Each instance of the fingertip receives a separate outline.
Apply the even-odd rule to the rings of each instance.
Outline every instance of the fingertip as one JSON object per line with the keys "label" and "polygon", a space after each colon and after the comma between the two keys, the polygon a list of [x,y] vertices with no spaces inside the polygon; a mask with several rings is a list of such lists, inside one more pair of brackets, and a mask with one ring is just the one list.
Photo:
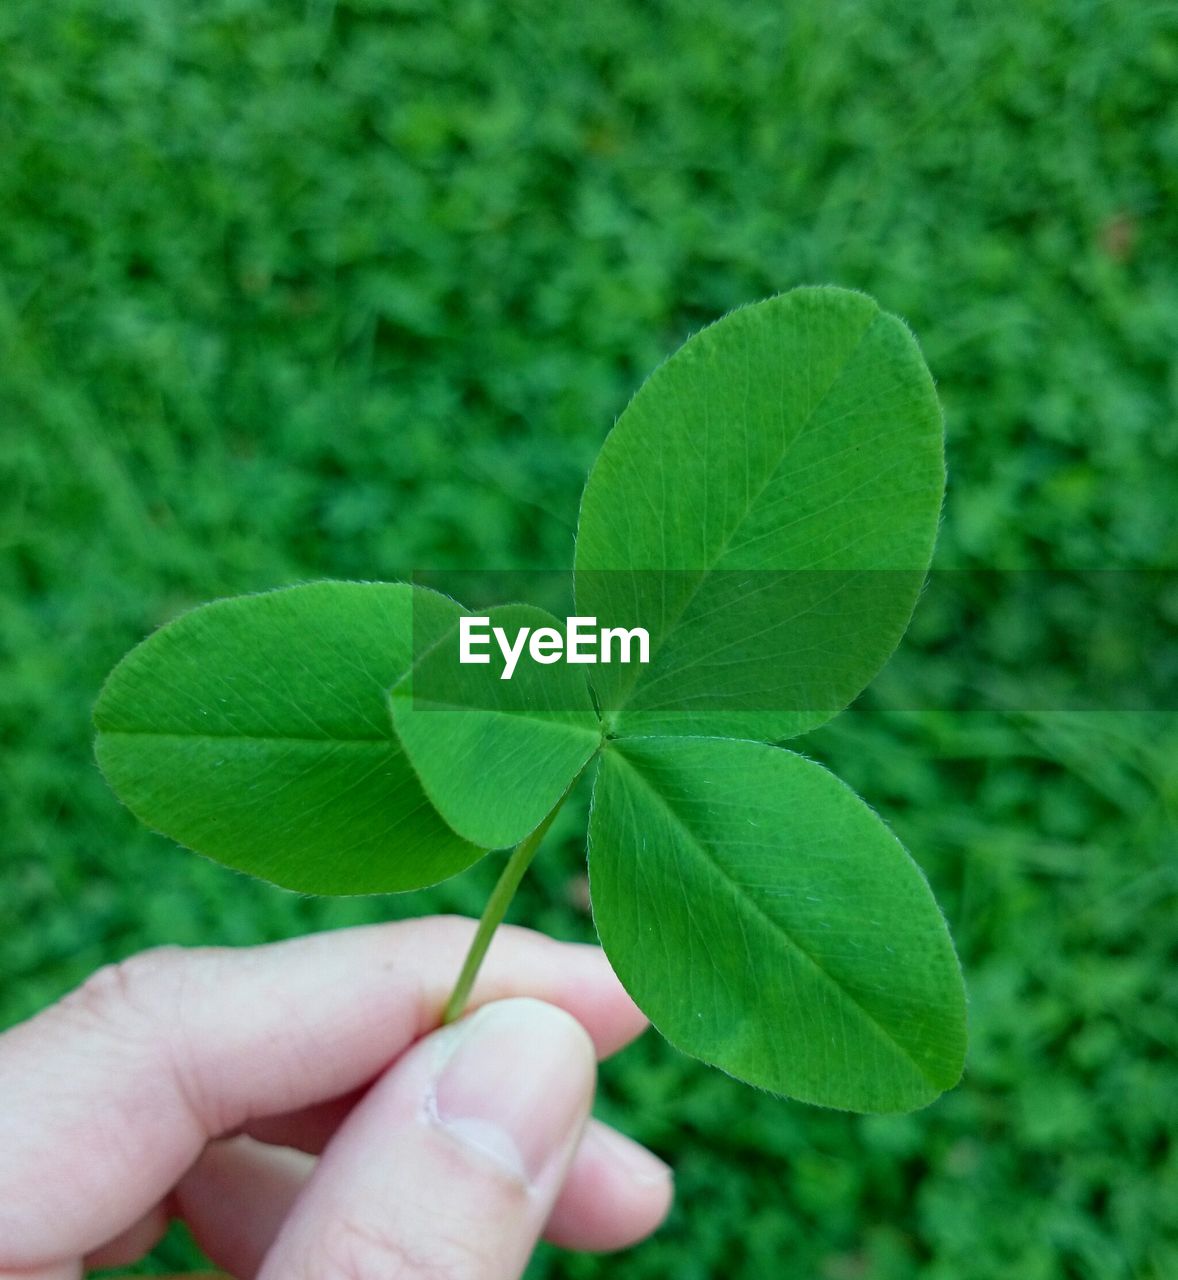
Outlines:
{"label": "fingertip", "polygon": [[605,954],[599,949],[593,948],[599,958],[595,961],[597,973],[593,987],[580,994],[579,999],[583,1000],[586,1025],[594,1041],[600,1058],[607,1058],[637,1039],[649,1027],[649,1020],[622,986],[613,971]]}
{"label": "fingertip", "polygon": [[260,1276],[273,1280],[296,1273],[328,1276],[418,1273],[502,1276],[522,1274],[572,1161],[591,1106],[596,1067],[594,1047],[578,1017],[534,997],[516,997],[488,1003],[452,1025],[425,1036],[389,1068],[354,1109],[328,1147],[266,1259]]}
{"label": "fingertip", "polygon": [[673,1203],[673,1174],[668,1165],[643,1146],[596,1119],[588,1124],[561,1194],[545,1228],[545,1239],[563,1248],[599,1252],[610,1252],[628,1248],[654,1233],[665,1220]]}
{"label": "fingertip", "polygon": [[539,1182],[548,1162],[558,1154],[567,1168],[591,1107],[596,1077],[596,1049],[580,1021],[565,1010],[531,997],[517,997],[487,1004],[436,1036],[437,1075],[426,1106],[433,1120],[453,1138],[487,1154],[500,1147],[504,1162],[528,1184]]}
{"label": "fingertip", "polygon": [[560,962],[557,973],[558,990],[553,994],[552,1001],[573,1012],[593,1039],[599,1059],[609,1057],[636,1039],[649,1026],[649,1021],[622,986],[602,948],[593,944],[569,943],[552,943]]}
{"label": "fingertip", "polygon": [[133,1264],[149,1252],[166,1234],[169,1222],[166,1202],[160,1202],[132,1226],[99,1248],[88,1253],[85,1259],[87,1269],[106,1269]]}

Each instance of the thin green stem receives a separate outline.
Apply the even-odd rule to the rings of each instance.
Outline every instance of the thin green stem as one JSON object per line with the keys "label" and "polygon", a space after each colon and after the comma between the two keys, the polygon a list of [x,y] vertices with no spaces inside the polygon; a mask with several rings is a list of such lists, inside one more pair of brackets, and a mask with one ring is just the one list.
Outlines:
{"label": "thin green stem", "polygon": [[508,907],[526,871],[569,792],[569,787],[537,828],[513,849],[487,903],[456,983],[443,1012],[443,1024],[450,1024],[462,1015],[478,972],[496,929],[502,923]]}

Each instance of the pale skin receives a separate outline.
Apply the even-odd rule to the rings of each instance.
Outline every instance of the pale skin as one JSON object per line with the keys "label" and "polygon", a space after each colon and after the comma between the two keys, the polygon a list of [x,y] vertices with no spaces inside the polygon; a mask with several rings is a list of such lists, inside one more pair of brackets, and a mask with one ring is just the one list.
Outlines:
{"label": "pale skin", "polygon": [[558,943],[520,928],[499,929],[472,993],[471,1015],[440,1029],[443,1005],[475,928],[470,920],[434,918],[347,930],[251,949],[163,949],[105,970],[56,1005],[0,1036],[0,1280],[78,1280],[90,1268],[127,1266],[150,1250],[174,1217],[183,1218],[218,1268],[243,1280],[517,1280],[541,1235],[568,1249],[613,1250],[635,1243],[659,1226],[672,1200],[670,1172],[653,1154],[590,1117],[597,1061],[640,1035],[646,1024],[597,948]]}

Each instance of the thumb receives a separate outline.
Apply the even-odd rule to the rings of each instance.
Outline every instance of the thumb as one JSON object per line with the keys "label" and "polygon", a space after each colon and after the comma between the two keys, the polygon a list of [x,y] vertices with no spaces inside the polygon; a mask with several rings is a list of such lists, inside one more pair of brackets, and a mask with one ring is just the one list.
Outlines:
{"label": "thumb", "polygon": [[560,1189],[592,1103],[596,1055],[587,1033],[569,1014],[533,999],[510,999],[484,1006],[473,1015],[420,1041],[387,1071],[339,1130],[269,1253],[258,1280],[281,1280],[294,1274],[313,1280],[358,1280],[395,1275],[400,1280],[519,1280]]}

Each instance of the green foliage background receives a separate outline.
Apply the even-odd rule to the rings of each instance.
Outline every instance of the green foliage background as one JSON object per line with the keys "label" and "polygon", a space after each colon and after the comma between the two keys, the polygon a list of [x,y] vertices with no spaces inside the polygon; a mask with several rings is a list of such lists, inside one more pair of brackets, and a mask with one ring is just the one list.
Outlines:
{"label": "green foliage background", "polygon": [[[919,333],[946,407],[951,484],[937,563],[943,567],[1173,567],[1178,557],[1178,9],[1164,4],[832,0],[828,5],[601,0],[589,6],[421,0],[8,0],[0,9],[0,785],[0,1024],[27,1016],[105,961],[161,941],[249,943],[316,928],[442,909],[477,912],[496,860],[427,895],[333,902],[297,898],[180,853],[122,813],[91,763],[89,709],[105,671],[150,628],[198,600],[321,576],[392,577],[416,567],[565,566],[584,471],[639,379],[691,331],[737,304],[804,282],[864,287]],[[832,1280],[1158,1280],[1178,1274],[1178,887],[1174,716],[851,714],[805,740],[884,813],[926,868],[953,924],[970,982],[972,1048],[965,1084],[911,1118],[859,1119],[768,1099],[694,1064],[651,1037],[606,1068],[601,1109],[677,1166],[679,1207],[656,1240],[611,1261],[542,1253],[537,1277],[801,1276]],[[571,938],[591,936],[571,813],[517,902],[513,917]],[[1028,618],[1013,616],[988,641],[999,666]],[[158,1252],[159,1266],[191,1256],[177,1235]],[[1078,634],[1059,661],[1080,661],[1088,637]]]}

